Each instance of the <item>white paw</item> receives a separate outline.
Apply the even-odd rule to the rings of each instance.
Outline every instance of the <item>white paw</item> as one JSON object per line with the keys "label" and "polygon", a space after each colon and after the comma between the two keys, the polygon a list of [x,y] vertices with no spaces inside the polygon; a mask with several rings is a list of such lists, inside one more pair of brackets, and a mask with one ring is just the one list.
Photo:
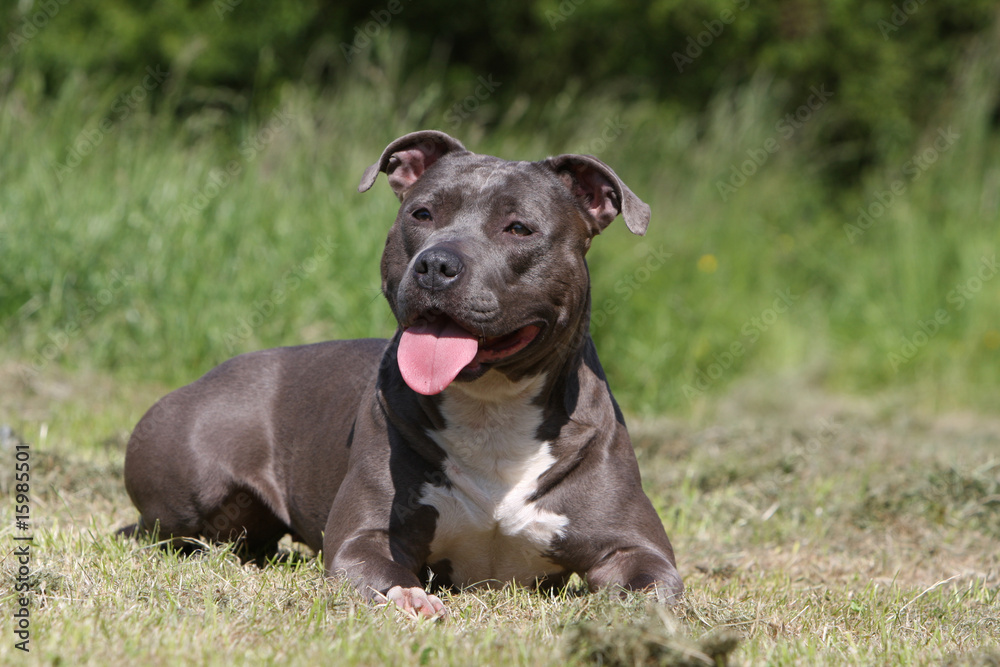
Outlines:
{"label": "white paw", "polygon": [[415,618],[421,617],[435,619],[444,618],[447,614],[444,604],[437,596],[429,594],[420,587],[405,588],[398,586],[393,586],[385,595],[386,599],[394,604],[404,612]]}

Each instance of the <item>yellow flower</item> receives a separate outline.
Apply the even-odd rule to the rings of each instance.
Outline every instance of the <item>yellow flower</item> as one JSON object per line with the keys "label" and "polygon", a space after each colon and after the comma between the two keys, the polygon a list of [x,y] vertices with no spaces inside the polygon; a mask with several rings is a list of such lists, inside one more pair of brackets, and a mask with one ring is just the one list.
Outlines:
{"label": "yellow flower", "polygon": [[713,254],[705,254],[700,257],[697,263],[697,268],[700,272],[708,274],[714,273],[718,267],[718,262],[716,258]]}

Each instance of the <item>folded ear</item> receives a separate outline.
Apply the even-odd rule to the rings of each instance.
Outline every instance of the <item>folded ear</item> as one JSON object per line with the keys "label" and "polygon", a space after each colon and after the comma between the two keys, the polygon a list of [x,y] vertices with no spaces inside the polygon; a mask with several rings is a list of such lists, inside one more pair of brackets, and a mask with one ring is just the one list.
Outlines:
{"label": "folded ear", "polygon": [[407,191],[433,163],[449,152],[467,152],[462,143],[443,132],[428,130],[406,134],[388,145],[377,162],[366,169],[362,177],[358,190],[364,192],[371,188],[375,181],[379,172],[386,172],[389,183],[396,195],[401,200]]}
{"label": "folded ear", "polygon": [[621,213],[629,230],[638,235],[644,235],[649,223],[651,213],[649,206],[642,201],[624,184],[610,167],[595,157],[586,155],[566,154],[546,159],[544,163],[558,175],[595,221],[597,225],[595,234],[602,231]]}

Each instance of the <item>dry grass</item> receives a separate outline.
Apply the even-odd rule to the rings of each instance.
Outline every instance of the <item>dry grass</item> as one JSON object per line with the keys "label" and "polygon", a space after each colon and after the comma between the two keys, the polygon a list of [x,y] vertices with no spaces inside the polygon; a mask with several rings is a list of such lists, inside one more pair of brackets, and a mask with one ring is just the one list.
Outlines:
{"label": "dry grass", "polygon": [[[686,601],[670,614],[641,598],[619,601],[573,588],[551,597],[520,589],[462,593],[448,598],[452,617],[440,624],[410,622],[390,610],[361,605],[352,593],[324,581],[318,560],[298,559],[261,569],[241,564],[226,548],[214,547],[196,558],[176,558],[148,545],[112,539],[112,530],[134,519],[120,477],[126,430],[161,388],[120,386],[101,376],[66,377],[42,387],[25,387],[12,374],[1,374],[0,423],[9,424],[32,449],[32,508],[35,543],[32,562],[31,653],[16,652],[11,632],[5,633],[0,652],[3,664],[304,664],[371,665],[408,663],[433,665],[700,664],[998,664],[1000,565],[1000,422],[964,413],[921,418],[892,397],[873,400],[834,399],[787,380],[772,379],[744,386],[693,419],[646,421],[632,426],[646,485],[668,527],[688,589]],[[0,511],[4,558],[0,572],[4,616],[14,607],[13,507],[7,500]],[[11,498],[10,474],[4,473],[1,491]],[[11,439],[2,446],[4,460],[11,461]]]}

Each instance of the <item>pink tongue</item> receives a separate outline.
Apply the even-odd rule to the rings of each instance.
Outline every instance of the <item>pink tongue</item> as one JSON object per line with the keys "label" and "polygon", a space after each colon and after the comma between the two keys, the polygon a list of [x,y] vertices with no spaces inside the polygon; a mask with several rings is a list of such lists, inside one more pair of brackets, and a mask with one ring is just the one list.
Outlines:
{"label": "pink tongue", "polygon": [[397,360],[403,379],[412,390],[425,395],[436,395],[445,389],[466,366],[472,362],[478,351],[478,339],[447,318],[441,317],[435,322],[411,326],[403,331],[398,347]]}

